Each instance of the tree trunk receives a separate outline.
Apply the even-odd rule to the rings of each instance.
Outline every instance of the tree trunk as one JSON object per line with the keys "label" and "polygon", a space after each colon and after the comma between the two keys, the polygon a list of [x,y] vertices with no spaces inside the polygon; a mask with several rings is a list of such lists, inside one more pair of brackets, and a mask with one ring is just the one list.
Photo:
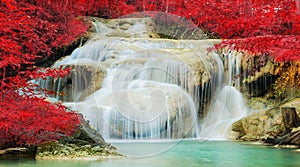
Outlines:
{"label": "tree trunk", "polygon": [[286,135],[275,139],[273,138],[268,138],[265,140],[265,144],[270,145],[291,145],[300,146],[300,130],[294,132],[292,132]]}
{"label": "tree trunk", "polygon": [[8,148],[1,150],[0,151],[0,160],[12,160],[29,159],[35,159],[37,148],[36,146],[27,146],[29,147],[24,147]]}
{"label": "tree trunk", "polygon": [[281,110],[283,122],[285,128],[287,133],[291,131],[292,129],[292,128],[300,126],[300,119],[296,112],[295,108],[291,107],[282,107]]}

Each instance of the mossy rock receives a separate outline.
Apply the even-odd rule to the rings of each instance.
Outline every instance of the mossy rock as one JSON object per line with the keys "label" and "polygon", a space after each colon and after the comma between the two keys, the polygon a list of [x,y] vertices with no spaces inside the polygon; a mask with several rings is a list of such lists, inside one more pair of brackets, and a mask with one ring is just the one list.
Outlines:
{"label": "mossy rock", "polygon": [[77,130],[72,136],[63,138],[58,141],[45,143],[39,146],[37,150],[37,158],[54,157],[68,157],[73,158],[78,157],[101,156],[120,156],[122,155],[116,152],[116,148],[105,142],[101,135],[95,130],[89,126],[88,122],[84,121],[81,115],[82,122],[81,126]]}

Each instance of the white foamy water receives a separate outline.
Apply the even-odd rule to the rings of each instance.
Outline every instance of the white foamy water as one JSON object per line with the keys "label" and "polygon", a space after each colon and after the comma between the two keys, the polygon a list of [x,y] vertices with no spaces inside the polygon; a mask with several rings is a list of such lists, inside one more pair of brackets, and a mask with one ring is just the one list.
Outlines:
{"label": "white foamy water", "polygon": [[[98,130],[106,140],[163,140],[187,138],[225,139],[231,123],[247,114],[242,95],[238,90],[226,83],[233,83],[233,75],[239,72],[239,58],[229,54],[226,60],[226,68],[230,70],[225,74],[223,62],[216,53],[206,51],[218,40],[177,40],[148,38],[144,33],[148,30],[144,21],[140,18],[130,30],[124,32],[126,37],[116,37],[116,29],[101,23],[95,23],[98,33],[83,46],[77,49],[69,56],[57,62],[53,67],[85,65],[91,69],[101,69],[103,73],[103,78],[100,83],[94,81],[93,77],[87,78],[85,73],[74,71],[72,81],[72,101],[64,104],[81,112],[94,128]],[[84,94],[87,84],[91,84],[94,90],[85,98]],[[57,79],[55,89],[61,90],[61,81]],[[204,118],[200,119],[201,113],[206,113]],[[135,27],[140,31],[132,31]]]}

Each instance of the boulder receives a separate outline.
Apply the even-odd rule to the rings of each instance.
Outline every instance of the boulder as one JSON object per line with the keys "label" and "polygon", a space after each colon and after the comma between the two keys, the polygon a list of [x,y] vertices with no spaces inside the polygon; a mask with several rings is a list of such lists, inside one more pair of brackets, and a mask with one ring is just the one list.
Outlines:
{"label": "boulder", "polygon": [[300,126],[300,119],[296,112],[296,109],[293,107],[284,107],[282,108],[281,108],[283,123],[285,128],[287,132],[290,132],[292,128],[294,128]]}
{"label": "boulder", "polygon": [[[282,136],[290,132],[293,127],[299,126],[294,123],[298,120],[296,113],[299,115],[300,111],[300,98],[295,98],[288,101],[286,101],[274,107],[268,107],[264,110],[256,111],[258,112],[252,111],[249,116],[242,119],[236,122],[232,126],[232,130],[235,135],[233,139],[240,140],[251,141],[266,140],[272,138],[274,139]],[[290,113],[292,114],[287,114],[286,108],[295,108]],[[256,106],[265,106],[265,104],[259,105]]]}

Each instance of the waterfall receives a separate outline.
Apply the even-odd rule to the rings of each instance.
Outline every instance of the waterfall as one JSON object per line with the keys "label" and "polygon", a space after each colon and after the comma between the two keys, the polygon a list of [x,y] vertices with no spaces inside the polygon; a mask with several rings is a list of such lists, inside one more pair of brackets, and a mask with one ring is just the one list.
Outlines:
{"label": "waterfall", "polygon": [[211,105],[207,116],[202,124],[202,130],[200,136],[201,140],[208,140],[206,139],[215,140],[227,140],[227,135],[229,135],[230,126],[236,121],[247,115],[247,109],[244,103],[242,94],[238,90],[232,86],[226,85],[219,90],[212,100],[212,105]]}
{"label": "waterfall", "polygon": [[[187,137],[195,138],[199,136],[196,102],[199,96],[195,89],[199,83],[199,78],[195,76],[196,71],[189,66],[188,61],[182,59],[193,52],[189,49],[184,49],[186,44],[168,40],[157,40],[143,39],[137,40],[114,38],[110,39],[97,40],[79,49],[71,55],[71,59],[66,62],[59,62],[59,65],[68,64],[76,59],[78,62],[82,59],[88,59],[102,63],[110,62],[107,68],[107,74],[100,89],[96,91],[84,100],[75,104],[75,109],[81,111],[94,127],[107,139],[173,139]],[[100,47],[102,51],[92,51],[96,45],[96,50]],[[193,61],[200,61],[197,56]],[[114,56],[109,55],[112,51]],[[205,75],[200,76],[205,78]]]}
{"label": "waterfall", "polygon": [[217,88],[216,92],[211,100],[211,104],[208,110],[208,113],[201,125],[202,129],[200,135],[201,140],[227,140],[230,134],[230,128],[233,123],[238,120],[248,115],[248,109],[244,101],[243,95],[239,91],[240,87],[240,78],[236,76],[241,74],[241,57],[242,55],[238,52],[228,50],[217,56],[223,59],[218,62],[220,70],[219,77],[220,78],[224,77],[223,84],[216,86]]}
{"label": "waterfall", "polygon": [[[217,53],[206,51],[220,40],[177,40],[154,38],[155,34],[150,27],[149,18],[139,19],[124,19],[114,20],[106,24],[99,22],[95,23],[97,33],[83,46],[77,49],[69,56],[56,62],[52,67],[70,67],[74,69],[70,78],[57,80],[52,84],[42,81],[45,87],[52,87],[57,91],[65,90],[72,93],[66,93],[69,97],[54,96],[59,100],[65,99],[65,105],[82,113],[92,126],[102,134],[105,139],[110,140],[118,139],[129,140],[142,140],[196,138],[223,138],[225,133],[222,128],[230,125],[232,121],[245,115],[246,111],[241,94],[232,85],[235,74],[239,73],[239,66],[240,58],[229,53],[226,58],[221,59]],[[224,68],[229,70],[224,73]],[[153,34],[150,38],[147,34]],[[124,25],[130,27],[126,29]]]}

